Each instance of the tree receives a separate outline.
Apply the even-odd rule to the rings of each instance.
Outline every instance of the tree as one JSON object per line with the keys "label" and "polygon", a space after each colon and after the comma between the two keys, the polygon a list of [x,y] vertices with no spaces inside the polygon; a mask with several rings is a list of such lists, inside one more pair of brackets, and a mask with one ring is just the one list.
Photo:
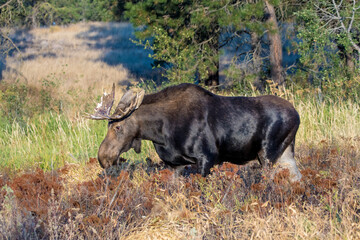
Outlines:
{"label": "tree", "polygon": [[0,0],[0,25],[13,26],[26,26],[30,27],[49,26],[55,22],[57,24],[67,24],[82,21],[111,21],[115,19],[114,13],[117,2],[116,0],[83,0],[79,1],[75,0],[52,0],[48,1],[42,0]]}
{"label": "tree", "polygon": [[[285,6],[284,2],[280,2],[263,0],[250,0],[245,4],[241,5],[238,10],[240,14],[235,14],[233,20],[233,22],[237,22],[235,35],[240,37],[242,39],[248,39],[248,41],[240,41],[240,45],[236,48],[244,49],[239,55],[239,59],[244,59],[247,64],[247,69],[245,70],[251,74],[253,81],[260,89],[264,83],[260,79],[262,75],[263,80],[269,77],[280,86],[285,82],[285,74],[283,69],[281,32],[276,11]],[[284,19],[288,19],[287,11],[281,10],[283,20]],[[249,52],[247,45],[251,44],[251,49]],[[267,68],[270,75],[265,72]]]}
{"label": "tree", "polygon": [[299,52],[301,56],[300,60],[301,68],[309,72],[309,77],[313,83],[315,80],[317,86],[321,86],[325,82],[331,83],[336,78],[349,76],[355,71],[355,62],[360,69],[360,47],[359,43],[360,37],[360,22],[355,20],[360,17],[360,4],[353,0],[338,1],[332,0],[312,0],[307,3],[305,8],[296,13],[298,26],[298,37],[302,40],[299,44]]}
{"label": "tree", "polygon": [[265,11],[269,16],[266,22],[269,23],[269,32],[268,36],[269,40],[270,55],[269,53],[270,63],[270,67],[271,77],[274,82],[280,85],[284,84],[284,74],[282,64],[282,46],[279,28],[274,7],[272,4],[270,4],[268,0],[264,0],[266,6]]}
{"label": "tree", "polygon": [[81,6],[83,14],[83,19],[81,20],[96,21],[111,21],[115,20],[115,10],[117,6],[118,2],[115,0],[82,0],[81,2]]}
{"label": "tree", "polygon": [[[24,7],[21,0],[5,0],[7,1],[0,0],[0,61],[2,60],[3,56],[5,56],[14,48],[18,50],[17,46],[14,43],[8,35],[8,31],[7,27],[13,25],[17,22],[24,11]],[[0,76],[1,78],[1,73]]]}
{"label": "tree", "polygon": [[350,0],[344,1],[342,0],[338,3],[334,0],[329,1],[319,0],[318,1],[314,1],[313,5],[314,5],[316,12],[322,23],[322,28],[324,28],[331,33],[335,34],[334,40],[338,43],[339,49],[344,57],[347,65],[349,69],[353,69],[354,65],[353,59],[355,54],[352,53],[356,50],[357,54],[358,67],[360,70],[360,46],[359,42],[360,38],[360,23],[358,20],[360,17],[360,4],[355,0]]}
{"label": "tree", "polygon": [[31,22],[31,26],[34,28],[38,27],[42,25],[50,25],[53,23],[56,12],[55,6],[50,3],[51,2],[43,1],[37,1],[34,5],[29,7],[28,10],[28,14],[29,12],[28,18]]}
{"label": "tree", "polygon": [[19,24],[23,18],[25,10],[22,0],[0,0],[0,27],[11,26]]}
{"label": "tree", "polygon": [[[155,53],[151,56],[155,61],[155,66],[165,66],[168,79],[175,82],[188,81],[194,81],[195,75],[199,81],[209,85],[219,85],[219,57],[222,48],[234,43],[238,38],[242,39],[238,48],[247,49],[239,54],[239,59],[243,59],[244,55],[250,56],[254,71],[259,75],[264,58],[262,48],[265,43],[269,45],[270,53],[266,56],[270,63],[269,67],[273,80],[279,84],[284,84],[284,75],[282,65],[282,47],[279,28],[275,11],[276,2],[264,0],[251,0],[247,1],[233,0],[209,0],[203,1],[197,0],[193,1],[175,0],[148,0],[140,2],[126,4],[126,15],[135,26],[139,28],[136,35],[144,46],[152,49]],[[245,45],[252,45],[251,51]],[[143,41],[150,38],[150,41]],[[243,39],[250,39],[249,42]]]}
{"label": "tree", "polygon": [[204,82],[208,85],[219,85],[219,50],[220,48],[219,37],[221,33],[221,27],[219,23],[219,18],[223,13],[222,8],[227,1],[216,1],[212,0],[202,1],[189,1],[171,0],[165,1],[151,0],[135,3],[128,3],[126,15],[136,27],[147,25],[135,34],[141,40],[152,37],[152,43],[147,45],[155,52],[152,56],[155,61],[155,66],[162,66],[166,68],[168,78],[175,82],[193,81],[195,75],[197,75],[200,81]]}

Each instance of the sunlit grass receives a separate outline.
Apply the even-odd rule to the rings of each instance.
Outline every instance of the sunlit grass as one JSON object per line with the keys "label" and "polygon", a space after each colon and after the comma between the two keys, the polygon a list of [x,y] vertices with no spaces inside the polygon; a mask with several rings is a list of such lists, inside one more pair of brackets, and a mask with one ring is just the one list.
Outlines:
{"label": "sunlit grass", "polygon": [[97,147],[106,133],[106,125],[99,122],[91,121],[81,118],[71,120],[62,115],[51,114],[45,114],[27,121],[24,127],[15,121],[6,126],[2,132],[0,144],[0,155],[2,160],[0,165],[16,170],[37,167],[44,169],[55,169],[62,166],[66,163],[81,163],[87,161],[91,156],[95,157],[97,152]]}
{"label": "sunlit grass", "polygon": [[[71,119],[65,114],[50,113],[37,116],[22,123],[16,121],[10,122],[4,119],[1,124],[3,130],[0,134],[0,155],[2,160],[0,165],[15,169],[15,170],[33,167],[39,167],[45,169],[52,169],[60,167],[67,163],[79,163],[87,161],[91,157],[96,157],[98,148],[107,131],[107,126],[106,121],[97,121],[89,120],[79,116]],[[359,147],[360,128],[356,127],[360,125],[359,105],[351,100],[332,103],[319,102],[314,99],[309,99],[303,100],[296,97],[294,104],[301,117],[301,124],[297,136],[297,145],[303,145],[312,146],[322,141],[340,144],[340,143],[351,144],[356,147]],[[141,154],[137,154],[132,150],[123,154],[124,158],[132,160],[143,161],[148,157],[157,161],[158,158],[151,142],[143,141]]]}
{"label": "sunlit grass", "polygon": [[[86,163],[90,157],[96,158],[99,146],[106,134],[108,124],[104,121],[95,121],[79,117],[71,120],[64,115],[59,115],[51,113],[39,116],[34,119],[28,120],[22,124],[15,121],[7,123],[8,125],[3,126],[3,130],[0,135],[0,156],[2,160],[0,163],[0,167],[7,167],[7,169],[20,170],[39,167],[45,170],[57,169],[67,163]],[[143,141],[141,154],[137,154],[132,150],[123,154],[124,158],[136,161],[144,160],[149,157],[156,161],[156,156],[151,142],[147,141]]]}
{"label": "sunlit grass", "polygon": [[319,102],[314,99],[308,98],[306,99],[297,99],[295,102],[295,107],[300,114],[301,122],[299,130],[297,134],[297,139],[300,144],[315,144],[323,140],[332,142],[336,141],[340,141],[343,139],[351,140],[353,142],[358,142],[360,134],[360,128],[355,126],[360,126],[359,104],[351,100],[341,101]]}

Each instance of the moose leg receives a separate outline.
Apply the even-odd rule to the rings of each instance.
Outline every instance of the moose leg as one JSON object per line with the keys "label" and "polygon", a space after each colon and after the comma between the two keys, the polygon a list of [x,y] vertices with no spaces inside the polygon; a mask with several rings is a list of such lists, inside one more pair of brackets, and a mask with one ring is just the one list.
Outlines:
{"label": "moose leg", "polygon": [[267,159],[265,155],[265,151],[263,149],[259,151],[257,155],[257,158],[260,164],[263,168],[268,168],[270,165],[271,167],[269,159]]}
{"label": "moose leg", "polygon": [[216,143],[215,137],[207,125],[198,136],[194,142],[191,143],[192,147],[188,149],[188,155],[192,157],[195,161],[197,168],[197,172],[201,174],[204,178],[205,177],[210,174],[210,169],[216,164],[219,153]]}
{"label": "moose leg", "polygon": [[272,169],[272,165],[269,159],[266,157],[265,152],[264,150],[260,150],[257,155],[257,158],[262,168],[262,174],[264,174],[264,176],[269,177],[272,179],[273,179]]}
{"label": "moose leg", "polygon": [[288,169],[290,174],[290,180],[293,182],[300,181],[302,176],[300,172],[297,167],[296,162],[294,158],[294,149],[295,139],[288,145],[286,145],[286,142],[274,148],[265,148],[266,155],[263,151],[259,151],[258,155],[260,163],[266,168],[268,164],[266,163],[271,163],[275,169],[273,170],[272,177],[278,172],[282,169]]}
{"label": "moose leg", "polygon": [[301,173],[300,172],[297,167],[294,157],[294,143],[291,143],[285,150],[279,159],[277,160],[276,165],[276,170],[274,171],[278,171],[280,169],[288,169],[290,173],[290,177],[292,182],[300,181],[302,177]]}
{"label": "moose leg", "polygon": [[214,165],[214,161],[212,161],[206,158],[202,157],[203,158],[198,159],[197,165],[198,171],[203,177],[205,177],[210,174],[210,170]]}
{"label": "moose leg", "polygon": [[290,177],[292,182],[299,181],[301,178],[301,174],[298,169],[294,158],[294,154],[295,136],[297,129],[297,127],[293,127],[292,129],[286,129],[282,131],[279,130],[280,126],[272,128],[268,134],[269,138],[265,142],[264,140],[263,148],[265,152],[266,159],[270,159],[269,160],[275,168],[274,174],[273,175],[281,169],[288,169],[290,172]]}
{"label": "moose leg", "polygon": [[174,177],[178,178],[179,177],[183,175],[185,167],[187,166],[185,165],[181,165],[183,166],[178,166],[174,167],[175,170]]}

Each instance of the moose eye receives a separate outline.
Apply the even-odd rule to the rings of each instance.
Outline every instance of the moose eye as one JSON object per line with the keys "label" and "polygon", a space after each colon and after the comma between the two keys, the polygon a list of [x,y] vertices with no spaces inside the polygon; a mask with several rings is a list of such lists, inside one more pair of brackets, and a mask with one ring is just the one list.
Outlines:
{"label": "moose eye", "polygon": [[116,126],[115,129],[117,131],[121,131],[122,127],[120,126]]}

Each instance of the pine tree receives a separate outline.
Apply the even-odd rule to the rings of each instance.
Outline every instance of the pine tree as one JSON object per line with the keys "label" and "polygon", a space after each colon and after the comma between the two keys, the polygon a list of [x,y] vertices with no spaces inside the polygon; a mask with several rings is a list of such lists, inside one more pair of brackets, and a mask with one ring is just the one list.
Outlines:
{"label": "pine tree", "polygon": [[141,2],[127,4],[127,10],[126,15],[135,26],[139,27],[146,24],[146,27],[137,32],[137,37],[143,40],[150,37],[154,37],[151,47],[155,52],[152,56],[155,60],[155,66],[164,66],[167,70],[167,77],[171,80],[177,82],[186,82],[193,81],[196,74],[200,81],[204,81],[208,85],[217,85],[219,82],[218,70],[219,72],[219,37],[221,33],[221,27],[219,23],[219,18],[221,13],[220,9],[223,5],[224,1],[211,1],[213,0],[201,1],[171,0],[149,0]]}
{"label": "pine tree", "polygon": [[[147,0],[133,3],[127,3],[126,17],[139,29],[136,34],[142,44],[155,52],[151,57],[155,60],[155,66],[163,66],[167,71],[166,77],[171,81],[178,82],[192,82],[197,79],[207,85],[219,85],[219,55],[222,48],[227,46],[233,42],[235,38],[244,38],[244,35],[248,35],[247,39],[252,39],[253,43],[247,43],[255,47],[264,42],[264,35],[268,34],[270,41],[270,56],[276,56],[270,58],[273,80],[279,84],[283,83],[281,42],[274,9],[275,3],[263,0],[256,1],[222,0]],[[259,52],[251,49],[254,54],[252,59],[256,62],[254,69],[259,71],[261,63]],[[143,42],[150,37],[151,41]],[[250,54],[247,50],[244,54]]]}

